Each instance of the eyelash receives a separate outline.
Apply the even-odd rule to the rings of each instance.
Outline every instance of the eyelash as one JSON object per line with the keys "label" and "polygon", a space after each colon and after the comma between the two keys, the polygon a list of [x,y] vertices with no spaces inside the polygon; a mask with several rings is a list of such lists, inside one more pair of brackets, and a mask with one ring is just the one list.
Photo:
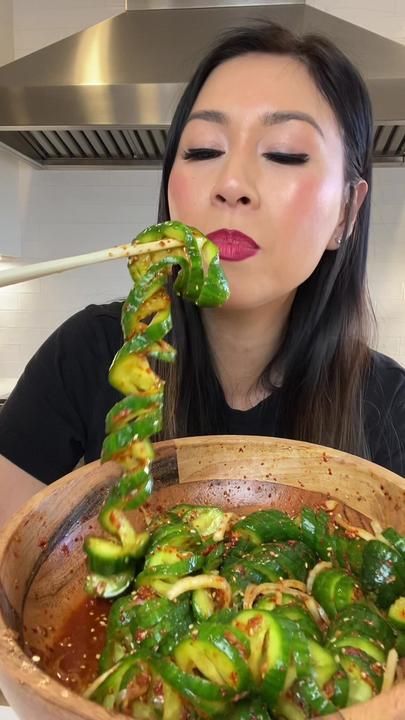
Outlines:
{"label": "eyelash", "polygon": [[206,148],[192,148],[184,151],[183,155],[183,159],[188,160],[202,160],[213,159],[223,155],[222,151]]}
{"label": "eyelash", "polygon": [[297,153],[293,154],[285,153],[273,152],[268,153],[264,153],[264,157],[269,160],[282,164],[291,165],[300,165],[306,163],[309,159],[308,154],[304,153]]}
{"label": "eyelash", "polygon": [[[271,161],[286,165],[300,165],[305,163],[309,160],[309,156],[305,153],[295,153],[295,154],[275,152],[263,153],[265,158]],[[183,152],[183,160],[192,160],[199,161],[213,159],[219,157],[224,154],[222,151],[206,148],[193,148]]]}

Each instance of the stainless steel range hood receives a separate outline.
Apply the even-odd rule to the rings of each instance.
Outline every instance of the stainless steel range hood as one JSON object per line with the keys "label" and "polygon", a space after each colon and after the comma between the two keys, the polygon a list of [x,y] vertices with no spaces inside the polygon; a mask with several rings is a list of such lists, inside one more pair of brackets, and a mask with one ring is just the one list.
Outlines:
{"label": "stainless steel range hood", "polygon": [[291,1],[280,4],[267,0],[258,5],[234,0],[232,5],[225,0],[210,7],[210,0],[162,0],[144,0],[146,7],[139,10],[140,0],[128,0],[128,11],[0,68],[0,143],[41,166],[70,165],[96,165],[154,167],[160,166],[166,140],[166,133],[177,101],[200,56],[220,31],[256,19],[267,18],[280,23],[299,33],[318,32],[327,35],[353,60],[365,77],[372,98],[376,123],[374,153],[376,162],[395,165],[405,162],[405,47],[301,3]]}

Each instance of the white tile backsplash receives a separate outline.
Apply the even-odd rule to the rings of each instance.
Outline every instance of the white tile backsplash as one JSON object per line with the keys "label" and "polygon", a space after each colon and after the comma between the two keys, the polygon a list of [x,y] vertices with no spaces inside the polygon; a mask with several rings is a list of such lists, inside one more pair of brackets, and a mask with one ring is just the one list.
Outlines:
{"label": "white tile backsplash", "polygon": [[[46,259],[95,250],[128,241],[141,229],[156,219],[157,197],[160,173],[156,171],[122,170],[37,170],[0,149],[0,252],[17,255],[32,260]],[[129,278],[125,262],[116,261],[34,281],[0,290],[0,377],[17,377],[32,354],[60,322],[87,304],[105,302],[125,296],[129,287]],[[375,181],[369,267],[370,287],[379,322],[378,348],[405,364],[405,168],[377,168],[375,172]],[[16,58],[124,10],[124,0],[14,0],[14,43]],[[310,0],[310,4],[392,38],[405,40],[405,0],[330,0]]]}
{"label": "white tile backsplash", "polygon": [[[34,170],[31,185],[32,197],[28,198],[22,226],[23,254],[35,259],[52,258],[93,250],[128,241],[142,228],[155,221],[160,172],[147,170],[106,171],[88,170],[51,170],[44,172]],[[127,295],[129,278],[125,262],[119,260],[36,280],[0,290],[0,376],[18,376],[31,355],[59,323],[87,304],[108,302]],[[379,322],[379,349],[405,365],[405,168],[377,168],[375,174],[372,229],[370,243],[369,275],[370,287]],[[390,198],[390,212],[386,211],[386,197]],[[12,346],[11,355],[2,351]],[[39,213],[34,198],[42,207]],[[2,198],[0,198],[0,216],[2,212]],[[99,217],[102,208],[103,223]]]}
{"label": "white tile backsplash", "polygon": [[[29,193],[25,192],[25,211],[21,218],[22,255],[34,261],[78,254],[130,241],[140,230],[156,220],[160,171],[110,170],[54,170],[40,171],[33,168]],[[35,280],[0,290],[0,348],[13,347],[12,355],[0,352],[0,377],[19,375],[31,355],[51,332],[66,318],[89,303],[107,302],[126,296],[131,281],[124,260],[117,260]],[[0,195],[0,218],[5,203]]]}

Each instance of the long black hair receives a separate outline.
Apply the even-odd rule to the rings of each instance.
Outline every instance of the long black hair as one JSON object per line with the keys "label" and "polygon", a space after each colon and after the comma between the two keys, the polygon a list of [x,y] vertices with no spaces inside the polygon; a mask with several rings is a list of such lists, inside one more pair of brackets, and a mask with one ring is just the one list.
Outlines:
{"label": "long black hair", "polygon": [[[362,399],[370,358],[368,342],[372,316],[368,296],[366,272],[370,210],[370,190],[361,207],[350,237],[345,233],[338,251],[326,251],[311,276],[297,289],[281,345],[259,379],[271,391],[275,391],[271,381],[274,369],[281,370],[282,384],[278,390],[280,402],[278,435],[332,446],[367,457],[369,453],[365,437]],[[362,177],[371,189],[372,143],[373,124],[370,100],[364,81],[348,59],[328,39],[315,35],[297,36],[288,30],[270,22],[258,22],[250,26],[228,31],[199,64],[178,105],[169,133],[163,168],[159,207],[159,221],[169,220],[168,183],[183,129],[200,90],[211,72],[226,60],[250,53],[265,53],[290,56],[303,63],[335,114],[342,133],[345,152],[345,177],[352,199],[354,186]],[[173,296],[174,340],[178,355],[175,367],[160,366],[158,371],[166,377],[166,419],[163,437],[223,433],[222,416],[223,399],[215,372],[211,354],[198,309]]]}

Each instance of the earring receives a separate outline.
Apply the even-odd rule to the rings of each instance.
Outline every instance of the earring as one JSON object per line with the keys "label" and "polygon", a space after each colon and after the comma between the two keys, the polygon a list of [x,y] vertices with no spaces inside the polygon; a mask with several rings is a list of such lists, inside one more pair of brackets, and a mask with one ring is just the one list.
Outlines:
{"label": "earring", "polygon": [[336,244],[338,247],[341,246],[342,239],[343,238],[339,237],[337,238],[336,239]]}

